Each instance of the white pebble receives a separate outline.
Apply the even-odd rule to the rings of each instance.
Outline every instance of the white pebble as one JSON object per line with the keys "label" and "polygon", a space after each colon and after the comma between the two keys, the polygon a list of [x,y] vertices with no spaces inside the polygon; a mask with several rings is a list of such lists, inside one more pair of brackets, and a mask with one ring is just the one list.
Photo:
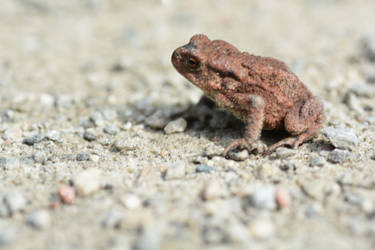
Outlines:
{"label": "white pebble", "polygon": [[168,134],[177,133],[185,131],[187,124],[186,120],[182,118],[179,118],[175,120],[168,123],[164,128],[165,133]]}
{"label": "white pebble", "polygon": [[78,195],[82,196],[86,196],[98,190],[99,190],[100,186],[101,170],[94,168],[90,168],[79,173],[74,179],[74,184],[75,188],[77,191]]}
{"label": "white pebble", "polygon": [[26,217],[26,223],[33,227],[37,229],[45,229],[49,227],[51,223],[51,218],[49,212],[45,210],[39,210],[41,211],[36,211],[30,214]]}
{"label": "white pebble", "polygon": [[140,207],[141,207],[142,203],[141,199],[136,195],[132,194],[126,194],[121,197],[121,200],[120,200],[124,207],[128,209],[136,209]]}

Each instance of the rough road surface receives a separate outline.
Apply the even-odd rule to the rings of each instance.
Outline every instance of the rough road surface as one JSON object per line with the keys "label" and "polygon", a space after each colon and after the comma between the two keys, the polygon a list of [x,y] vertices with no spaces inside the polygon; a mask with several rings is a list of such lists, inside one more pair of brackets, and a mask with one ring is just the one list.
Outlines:
{"label": "rough road surface", "polygon": [[[375,2],[371,0],[347,1],[343,0],[225,1],[192,1],[52,0],[0,0],[0,249],[51,249],[55,250],[84,249],[172,250],[181,249],[375,249],[375,15]],[[204,33],[213,39],[223,39],[250,53],[278,58],[286,62],[312,92],[324,101],[326,120],[323,130],[312,141],[305,143],[296,150],[281,148],[269,156],[241,151],[232,153],[229,160],[218,156],[229,142],[241,136],[244,127],[226,112],[219,110],[197,110],[195,119],[187,119],[183,112],[199,100],[201,92],[176,72],[170,62],[171,52],[197,33]],[[272,132],[262,134],[261,140],[268,145],[286,135]]]}

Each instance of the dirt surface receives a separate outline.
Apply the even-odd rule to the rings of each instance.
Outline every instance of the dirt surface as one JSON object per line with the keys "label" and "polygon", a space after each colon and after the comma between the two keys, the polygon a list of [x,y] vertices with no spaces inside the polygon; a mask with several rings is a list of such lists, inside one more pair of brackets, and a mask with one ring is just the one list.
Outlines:
{"label": "dirt surface", "polygon": [[[323,0],[245,1],[190,1],[52,0],[0,0],[0,144],[0,249],[133,249],[137,250],[182,249],[375,249],[375,62],[374,1]],[[313,139],[296,150],[283,148],[268,156],[242,151],[233,153],[230,160],[218,156],[229,142],[241,136],[244,127],[227,113],[220,110],[198,110],[195,119],[185,117],[183,112],[199,100],[201,92],[174,70],[170,62],[171,52],[196,33],[204,33],[213,39],[223,39],[250,53],[274,57],[286,62],[312,92],[324,101],[326,120],[323,130]],[[268,145],[286,135],[264,132],[260,140]]]}

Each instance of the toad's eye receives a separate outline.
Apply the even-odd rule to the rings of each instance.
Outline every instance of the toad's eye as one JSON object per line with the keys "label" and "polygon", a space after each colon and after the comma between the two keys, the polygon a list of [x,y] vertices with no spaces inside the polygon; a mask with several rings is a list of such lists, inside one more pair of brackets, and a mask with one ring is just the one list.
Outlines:
{"label": "toad's eye", "polygon": [[199,65],[199,63],[197,59],[193,57],[189,57],[188,59],[187,57],[186,63],[189,68],[193,69],[197,69]]}

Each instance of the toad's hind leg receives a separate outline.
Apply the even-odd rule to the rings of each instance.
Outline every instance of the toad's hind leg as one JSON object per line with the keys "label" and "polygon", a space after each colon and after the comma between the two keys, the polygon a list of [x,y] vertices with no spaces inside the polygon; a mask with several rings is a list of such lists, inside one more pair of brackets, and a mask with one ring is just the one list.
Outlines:
{"label": "toad's hind leg", "polygon": [[267,153],[269,153],[273,151],[277,148],[281,146],[288,145],[296,149],[300,144],[312,138],[319,130],[323,126],[324,118],[323,105],[321,101],[315,97],[312,97],[304,103],[295,106],[292,110],[288,112],[284,120],[284,125],[287,132],[294,136],[293,137],[289,137],[282,140],[276,143],[269,147]]}

